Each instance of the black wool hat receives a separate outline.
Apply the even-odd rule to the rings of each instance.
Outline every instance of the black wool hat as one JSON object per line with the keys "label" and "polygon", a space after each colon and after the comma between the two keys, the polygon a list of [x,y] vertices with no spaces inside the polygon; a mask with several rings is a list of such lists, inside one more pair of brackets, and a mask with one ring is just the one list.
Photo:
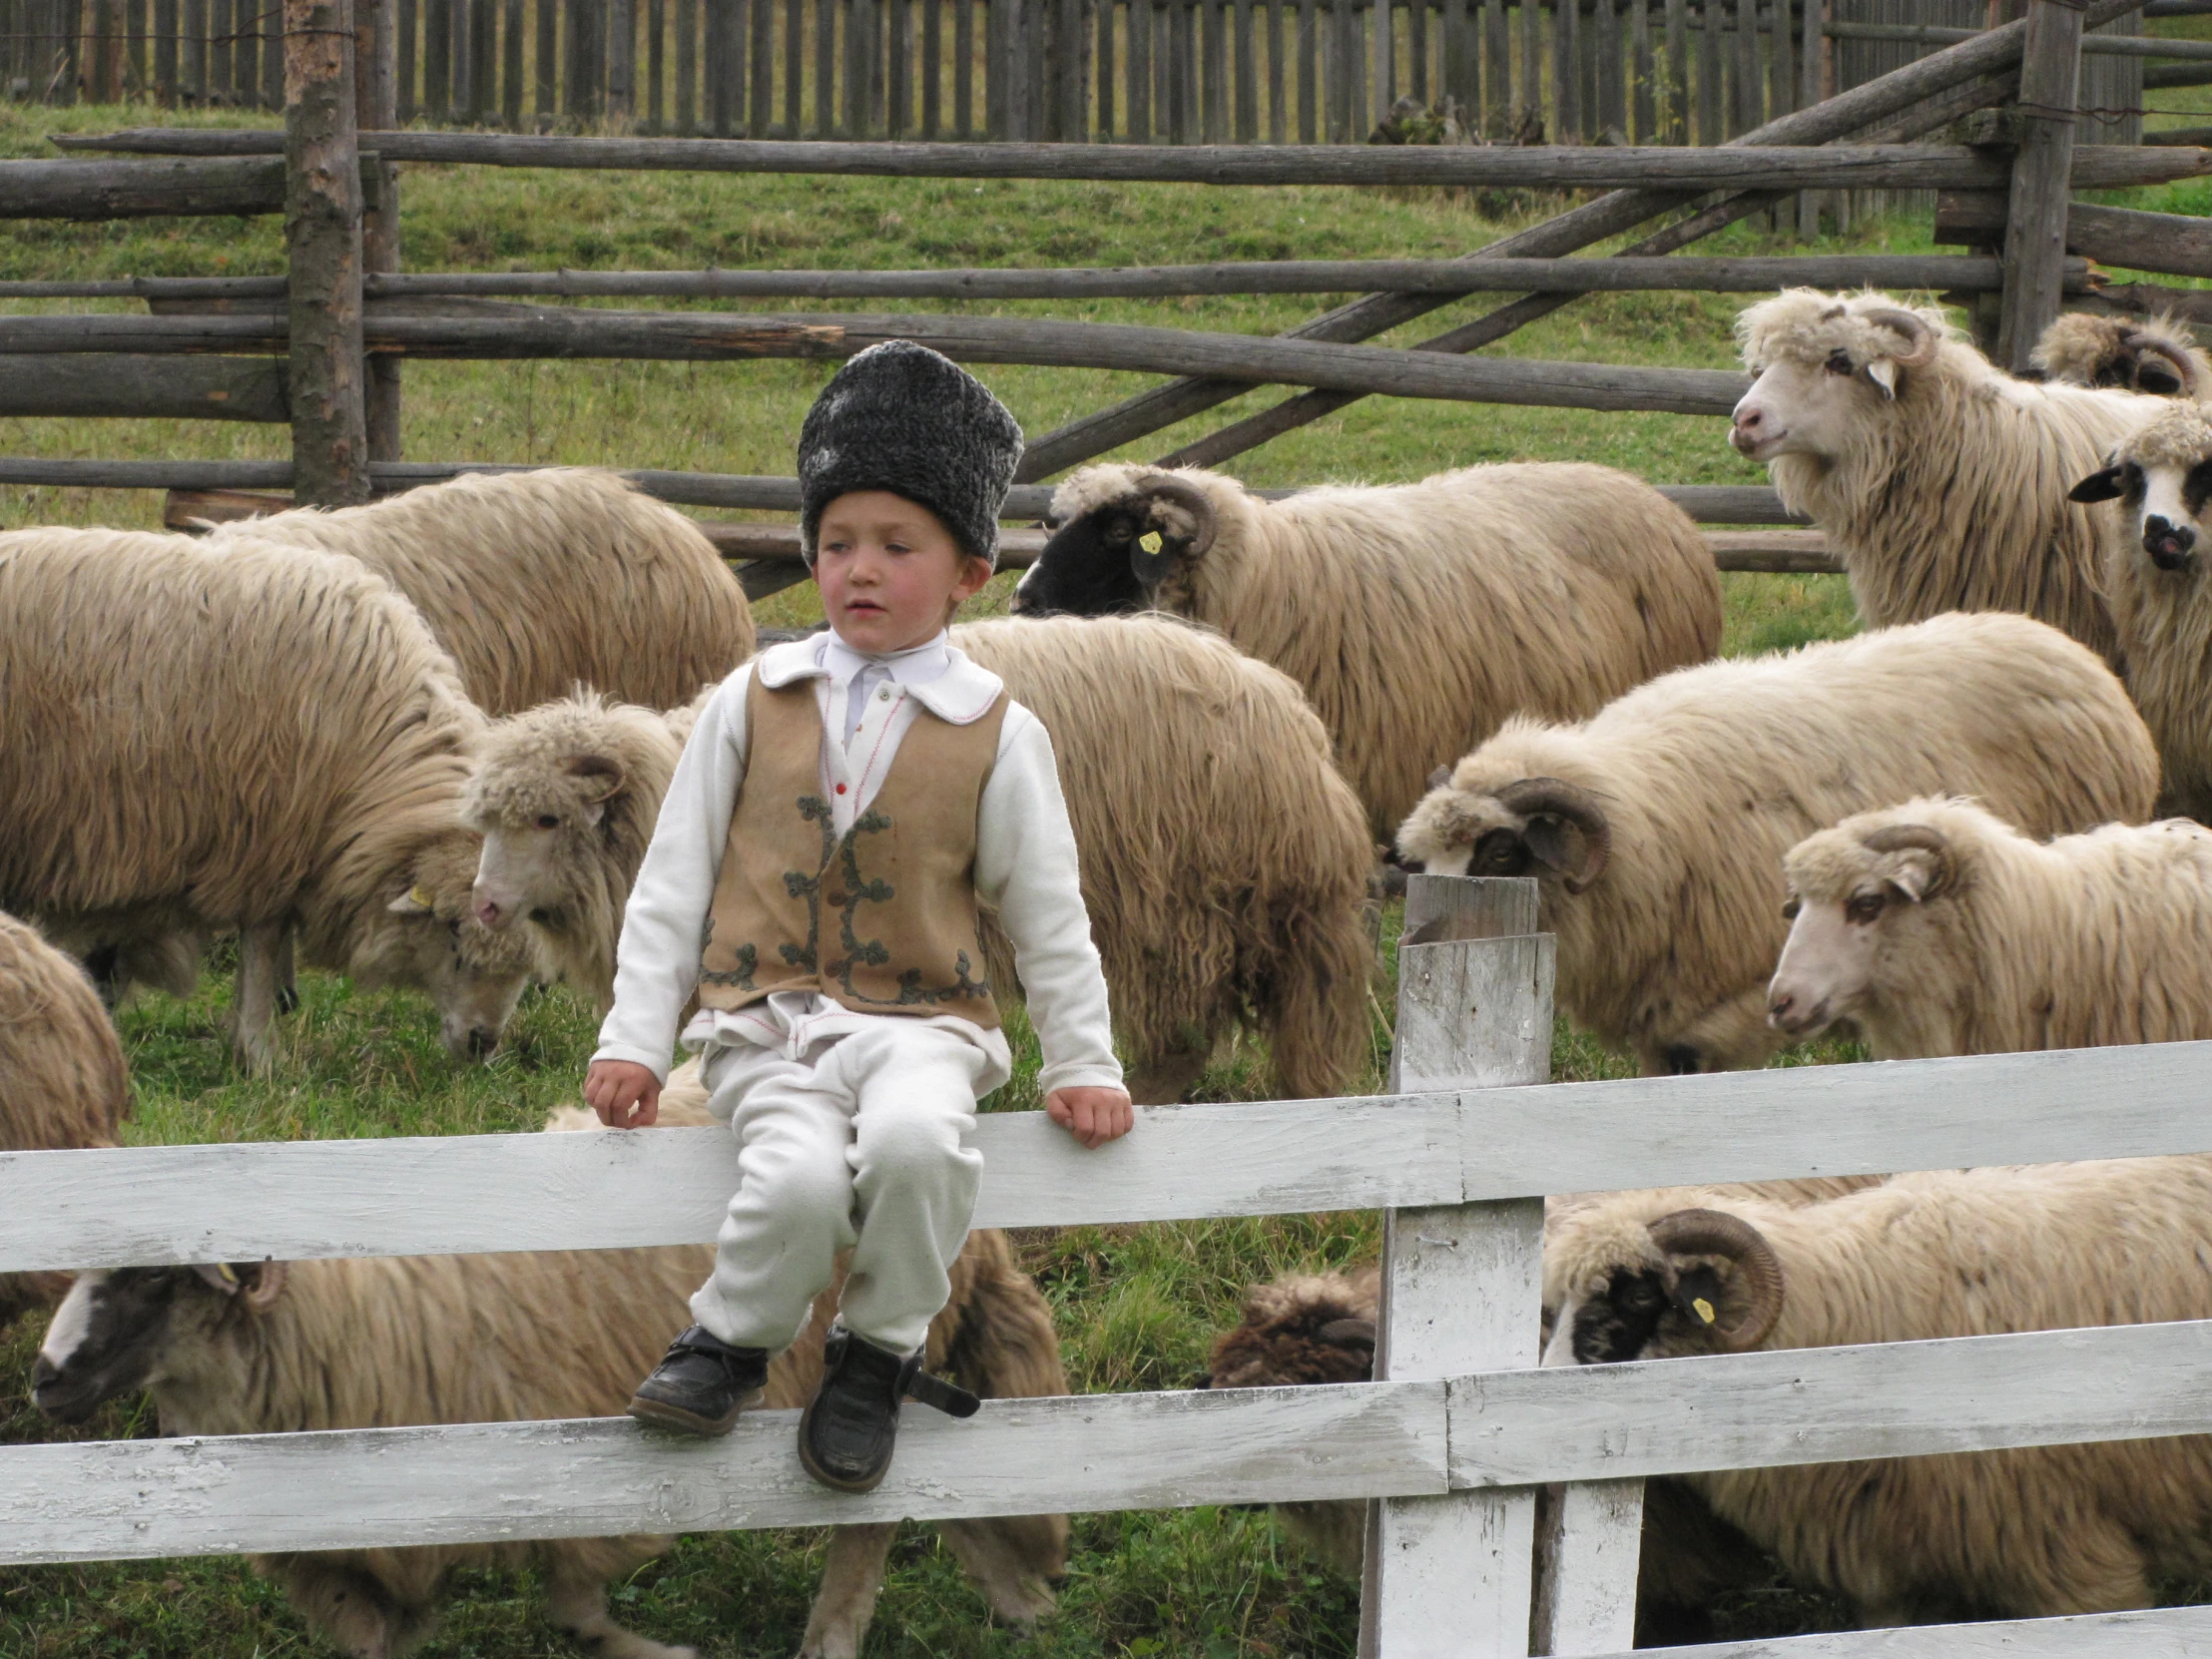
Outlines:
{"label": "black wool hat", "polygon": [[849,358],[824,389],[804,420],[798,451],[802,543],[809,565],[814,564],[820,517],[829,504],[846,492],[886,490],[930,509],[965,551],[997,564],[997,520],[1024,448],[1021,429],[1010,412],[986,387],[942,354],[912,341],[890,339]]}

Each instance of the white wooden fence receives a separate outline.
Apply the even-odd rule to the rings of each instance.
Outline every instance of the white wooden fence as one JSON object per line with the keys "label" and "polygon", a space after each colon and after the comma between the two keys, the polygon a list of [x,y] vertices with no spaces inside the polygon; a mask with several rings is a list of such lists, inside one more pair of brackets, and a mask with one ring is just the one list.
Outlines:
{"label": "white wooden fence", "polygon": [[[977,1129],[987,1168],[978,1226],[1124,1222],[1381,1207],[1390,1210],[1379,1382],[1329,1387],[993,1400],[970,1422],[916,1416],[883,1487],[857,1498],[820,1488],[797,1468],[788,1413],[750,1415],[727,1441],[683,1441],[612,1419],[0,1447],[0,1562],[15,1563],[1374,1496],[1363,1650],[1382,1659],[1611,1654],[1629,1647],[1643,1478],[1652,1474],[2212,1432],[2212,1321],[1539,1371],[1535,1362],[1543,1193],[2199,1151],[2212,1148],[2212,1043],[1547,1086],[1553,941],[1535,932],[1533,883],[1416,880],[1407,912],[1421,942],[1401,947],[1396,1094],[1368,1099],[1146,1109],[1126,1142],[1085,1153],[1037,1114],[985,1117]],[[176,1147],[0,1155],[0,1271],[340,1256],[646,1246],[712,1240],[737,1174],[733,1143],[719,1130]],[[1702,1647],[1708,1659],[2212,1655],[2212,1606],[2078,1618],[1879,1631]],[[1566,1483],[1545,1538],[1537,1539],[1535,1491]]]}

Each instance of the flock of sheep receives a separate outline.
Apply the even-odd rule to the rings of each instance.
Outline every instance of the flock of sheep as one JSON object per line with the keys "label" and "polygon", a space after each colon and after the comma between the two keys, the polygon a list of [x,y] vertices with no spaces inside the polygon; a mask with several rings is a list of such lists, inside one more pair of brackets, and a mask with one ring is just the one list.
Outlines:
{"label": "flock of sheep", "polygon": [[[1535,875],[1566,1014],[1655,1073],[1751,1066],[1828,1025],[1854,1028],[1880,1058],[2211,1037],[2212,832],[2152,813],[2212,808],[2212,598],[2196,591],[2212,468],[2212,364],[2174,331],[2065,317],[2044,342],[2045,380],[2001,374],[1930,309],[1799,289],[1749,307],[1739,327],[1754,383],[1730,439],[1830,533],[1870,631],[1784,655],[1720,662],[1721,590],[1703,538],[1664,496],[1619,471],[1579,463],[1476,467],[1397,487],[1327,487],[1268,502],[1219,474],[1102,464],[1068,478],[1010,617],[953,631],[1051,730],[1135,1098],[1180,1099],[1226,1038],[1258,1036],[1282,1096],[1339,1094],[1368,1061],[1377,851],[1431,872]],[[595,470],[468,476],[359,509],[287,512],[195,536],[49,528],[0,535],[0,666],[12,731],[0,755],[0,1147],[113,1145],[130,1088],[105,1001],[141,982],[187,990],[213,936],[240,941],[230,1038],[242,1066],[267,1067],[297,962],[426,992],[457,1058],[488,1054],[527,984],[560,979],[605,1005],[623,907],[700,697],[756,646],[744,594],[693,521]],[[2212,1158],[1554,1200],[1546,1233],[1547,1364],[2212,1316]],[[40,1408],[66,1421],[143,1386],[170,1432],[219,1433],[615,1413],[675,1328],[705,1257],[670,1250],[123,1271],[0,1281],[0,1317],[63,1299],[31,1380]],[[1640,1596],[1648,1633],[1693,1633],[1704,1602],[1771,1555],[1881,1623],[1957,1611],[2059,1613],[2143,1605],[2155,1574],[2212,1570],[2212,1454],[2192,1438],[1654,1482]],[[356,1659],[393,1659],[427,1635],[450,1566],[537,1554],[557,1621],[610,1659],[675,1659],[609,1618],[603,1588],[665,1539],[269,1557],[307,1622]],[[1353,1380],[1373,1365],[1373,1272],[1261,1286],[1216,1355],[1216,1385]],[[984,1395],[1065,1391],[1049,1311],[996,1233],[972,1236],[930,1362]],[[1031,1517],[943,1528],[1000,1618],[1037,1618],[1065,1559],[1065,1521]],[[889,1529],[838,1533],[802,1653],[852,1659],[871,1613]],[[1341,1505],[1285,1515],[1325,1558],[1356,1566],[1359,1530]],[[810,1393],[830,1303],[772,1383],[787,1404]],[[699,1121],[697,1078],[679,1073],[662,1121]]]}

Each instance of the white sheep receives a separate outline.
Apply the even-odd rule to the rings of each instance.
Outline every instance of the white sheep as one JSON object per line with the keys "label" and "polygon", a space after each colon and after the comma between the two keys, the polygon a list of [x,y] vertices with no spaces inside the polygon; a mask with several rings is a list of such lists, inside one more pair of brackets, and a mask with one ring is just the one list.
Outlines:
{"label": "white sheep", "polygon": [[1603,1040],[1632,1049],[1649,1073],[1761,1065],[1784,1041],[1767,1023],[1767,985],[1786,935],[1782,857],[1801,838],[1854,813],[1926,794],[1971,794],[2037,834],[2061,833],[2148,815],[2158,777],[2150,737],[2117,680],[2091,652],[2023,616],[1955,614],[1771,657],[1713,663],[1654,680],[1576,727],[1516,720],[1467,758],[1409,817],[1398,837],[1402,855],[1434,873],[1537,876],[1545,927],[1558,937],[1557,995],[1564,1011]]}
{"label": "white sheep", "polygon": [[2187,325],[2168,312],[2146,320],[2071,312],[2056,317],[2039,338],[2029,360],[2050,379],[2076,385],[2126,389],[2159,397],[2212,398],[2212,359],[2197,345]]}
{"label": "white sheep", "polygon": [[1219,473],[1118,464],[1085,467],[1058,486],[1051,507],[1056,532],[1014,593],[1015,612],[1095,615],[1158,608],[1217,628],[1238,648],[1285,671],[1302,686],[1332,736],[1338,762],[1367,809],[1373,835],[1386,840],[1435,767],[1467,751],[1514,713],[1571,721],[1659,673],[1712,658],[1722,637],[1718,575],[1708,547],[1690,519],[1651,487],[1619,470],[1580,463],[1482,465],[1389,487],[1328,486],[1270,502]]}
{"label": "white sheep", "polygon": [[363,981],[417,985],[437,1001],[446,1043],[456,1054],[488,1051],[539,960],[529,939],[485,930],[470,913],[476,844],[455,814],[482,721],[412,605],[350,558],[242,543],[220,553],[184,538],[52,529],[0,535],[0,677],[6,688],[11,741],[0,747],[0,905],[45,923],[57,942],[85,953],[199,929],[242,933],[232,1037],[243,1060],[265,1063],[288,934],[295,928],[304,959]]}
{"label": "white sheep", "polygon": [[2119,440],[2102,468],[2081,479],[2071,493],[2078,502],[2116,502],[2107,531],[2104,575],[2129,687],[2159,746],[2167,807],[2200,819],[2212,819],[2212,603],[2205,590],[2203,554],[2212,541],[2212,421],[2204,404],[2167,404],[2160,415]]}
{"label": "white sheep", "polygon": [[[2212,1318],[2212,1159],[2189,1157],[1910,1174],[1823,1204],[1801,1207],[1710,1191],[1631,1193],[1577,1213],[1546,1237],[1543,1299],[1555,1322],[1544,1365],[1593,1364],[1727,1351],[1795,1349]],[[2155,1579],[2212,1572],[2212,1437],[2194,1436],[1691,1474],[1679,1477],[1797,1579],[1845,1596],[1869,1625],[2089,1613],[2152,1605]]]}
{"label": "white sheep", "polygon": [[2129,392],[2025,381],[2004,374],[1950,329],[1937,308],[1912,308],[1889,296],[1793,289],[1747,308],[1736,323],[1745,362],[1758,378],[1736,407],[1730,443],[1748,459],[1767,463],[1784,504],[1819,521],[1849,575],[1860,612],[1871,627],[1916,622],[1945,611],[2010,611],[2035,616],[2111,659],[2115,638],[2099,575],[2104,513],[2069,502],[2067,492],[2121,436],[2165,410],[2166,401]]}
{"label": "white sheep", "polygon": [[755,627],[745,593],[699,526],[688,516],[644,494],[614,472],[590,468],[552,468],[506,474],[470,473],[361,506],[328,511],[303,508],[218,527],[210,544],[274,542],[354,556],[405,593],[455,660],[470,698],[490,715],[512,714],[588,685],[624,701],[659,707],[684,701],[754,653]]}
{"label": "white sheep", "polygon": [[[1208,632],[1161,618],[980,622],[954,628],[953,642],[1000,678],[1049,730],[1079,849],[1083,886],[1136,1099],[1155,1102],[1181,1099],[1221,1039],[1246,1028],[1268,1036],[1277,1086],[1288,1097],[1338,1093],[1367,1050],[1373,954],[1362,915],[1373,852],[1359,804],[1330,761],[1327,735],[1290,680]],[[477,915],[499,927],[527,917],[571,980],[607,1005],[623,907],[694,708],[659,717],[585,696],[497,723],[472,782],[463,816],[484,837]],[[1006,951],[994,945],[994,973],[1013,983]]]}
{"label": "white sheep", "polygon": [[[32,1373],[33,1400],[46,1415],[79,1422],[106,1399],[144,1386],[167,1434],[210,1435],[618,1415],[671,1337],[689,1323],[688,1299],[712,1268],[711,1246],[609,1251],[332,1260],[83,1273],[53,1321]],[[459,1566],[541,1564],[554,1621],[603,1659],[692,1659],[694,1650],[653,1643],[613,1622],[603,1590],[668,1547],[660,1536],[270,1554],[254,1564],[279,1580],[308,1624],[353,1658],[398,1659],[433,1633],[446,1576]],[[997,1232],[977,1231],[951,1269],[952,1301],[929,1327],[929,1364],[986,1397],[1030,1397],[1067,1392],[1048,1308]],[[1003,1619],[1025,1627],[1053,1606],[1049,1581],[1064,1569],[1066,1522],[1059,1515],[940,1523],[940,1530]],[[855,1659],[871,1615],[894,1525],[837,1528],[801,1652],[803,1659]],[[819,1298],[808,1332],[773,1365],[765,1404],[779,1409],[805,1405],[822,1378],[822,1347],[839,1287]],[[678,1070],[662,1100],[664,1126],[707,1124],[696,1065]],[[549,1129],[598,1129],[592,1115],[573,1108],[553,1115]]]}
{"label": "white sheep", "polygon": [[2104,828],[2043,842],[2022,834],[1976,804],[1950,800],[1923,800],[1852,817],[1794,846],[1784,865],[1795,916],[1769,992],[1771,1021],[1794,1038],[1849,1020],[1880,1059],[2212,1039],[2212,831],[2184,820]]}

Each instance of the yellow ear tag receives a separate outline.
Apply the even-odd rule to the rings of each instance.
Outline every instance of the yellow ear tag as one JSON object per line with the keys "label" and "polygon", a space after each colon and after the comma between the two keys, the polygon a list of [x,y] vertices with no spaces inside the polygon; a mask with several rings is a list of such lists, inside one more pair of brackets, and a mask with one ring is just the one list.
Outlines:
{"label": "yellow ear tag", "polygon": [[1156,554],[1162,550],[1163,538],[1159,531],[1150,531],[1138,538],[1138,546],[1147,553]]}
{"label": "yellow ear tag", "polygon": [[1702,1298],[1697,1298],[1692,1300],[1692,1308],[1702,1323],[1709,1326],[1715,1323],[1716,1316],[1714,1308],[1708,1301]]}
{"label": "yellow ear tag", "polygon": [[434,907],[435,892],[426,885],[416,885],[410,889],[409,895],[410,901],[426,910]]}
{"label": "yellow ear tag", "polygon": [[220,1276],[225,1283],[236,1286],[241,1283],[237,1274],[229,1263],[220,1263],[216,1265]]}

